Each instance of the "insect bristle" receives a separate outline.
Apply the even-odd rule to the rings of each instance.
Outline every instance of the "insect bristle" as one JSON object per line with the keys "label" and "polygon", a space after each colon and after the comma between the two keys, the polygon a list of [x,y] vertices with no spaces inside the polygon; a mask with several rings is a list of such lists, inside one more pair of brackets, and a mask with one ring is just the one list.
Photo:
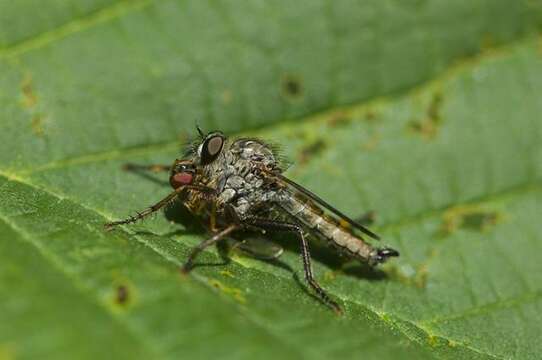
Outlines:
{"label": "insect bristle", "polygon": [[284,156],[283,146],[278,143],[274,142],[266,142],[262,141],[265,145],[267,147],[272,151],[274,156],[281,171],[286,171],[293,163],[285,154]]}

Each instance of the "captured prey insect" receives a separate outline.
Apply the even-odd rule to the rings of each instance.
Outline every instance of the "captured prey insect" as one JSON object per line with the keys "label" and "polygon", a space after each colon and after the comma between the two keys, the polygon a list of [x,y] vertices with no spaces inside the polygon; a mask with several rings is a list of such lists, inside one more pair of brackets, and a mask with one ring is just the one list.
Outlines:
{"label": "captured prey insect", "polygon": [[255,230],[264,232],[290,232],[297,236],[301,244],[301,254],[306,280],[321,300],[337,312],[341,311],[339,306],[314,279],[306,233],[322,238],[342,253],[374,266],[400,254],[389,247],[378,248],[371,245],[362,238],[363,234],[377,240],[377,235],[324,201],[316,195],[283,175],[284,168],[274,147],[261,140],[254,138],[228,139],[223,133],[216,131],[205,134],[198,128],[201,138],[191,144],[183,158],[175,160],[172,166],[154,165],[136,167],[140,170],[169,171],[169,182],[174,190],[162,200],[139,213],[123,220],[108,223],[104,226],[109,229],[119,225],[133,223],[146,217],[176,200],[180,200],[191,212],[203,218],[208,223],[213,236],[203,241],[192,250],[182,269],[185,273],[191,269],[195,258],[204,249],[226,238],[234,232],[245,230]]}

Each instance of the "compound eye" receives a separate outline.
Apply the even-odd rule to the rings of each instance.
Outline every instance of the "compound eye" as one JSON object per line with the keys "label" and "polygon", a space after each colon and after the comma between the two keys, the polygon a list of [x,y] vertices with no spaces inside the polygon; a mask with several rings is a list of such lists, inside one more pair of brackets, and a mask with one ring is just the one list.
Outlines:
{"label": "compound eye", "polygon": [[175,189],[176,189],[182,186],[191,184],[193,180],[194,175],[193,173],[189,171],[184,171],[186,172],[180,172],[175,174],[171,176],[170,177],[169,182],[170,180],[170,185]]}
{"label": "compound eye", "polygon": [[215,133],[208,135],[202,145],[201,150],[201,161],[202,165],[206,165],[212,162],[217,158],[221,151],[223,147],[224,143],[224,136],[220,133]]}

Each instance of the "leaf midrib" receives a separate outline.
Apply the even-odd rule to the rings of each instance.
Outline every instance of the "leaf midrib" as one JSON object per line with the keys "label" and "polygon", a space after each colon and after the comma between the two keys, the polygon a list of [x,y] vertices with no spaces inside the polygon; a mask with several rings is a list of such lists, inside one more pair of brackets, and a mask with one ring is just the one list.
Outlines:
{"label": "leaf midrib", "polygon": [[[451,342],[458,346],[462,347],[466,350],[497,359],[503,358],[492,353],[488,353],[464,343],[443,336],[433,335],[420,323],[405,319],[390,313],[380,312],[367,305],[351,299],[338,296],[342,301],[354,304],[374,314],[393,330],[401,332],[408,340],[423,346],[427,345],[413,337],[401,327],[396,324],[402,322],[410,325],[424,333],[429,338],[436,338]],[[94,213],[103,218],[104,222],[113,220],[103,212],[99,210],[77,202],[62,194],[59,194],[51,190],[34,184],[30,181],[21,177],[20,175],[4,173],[0,171],[0,176],[5,177],[8,181],[17,182],[48,194],[61,200],[66,200],[77,206]],[[506,197],[516,194],[521,194],[531,191],[540,191],[542,188],[542,182],[533,182],[510,188],[494,193],[482,195],[474,201],[481,202],[502,197]],[[138,241],[155,252],[169,262],[173,263],[177,266],[181,265],[175,258],[130,231],[123,230],[127,235],[135,237]],[[271,330],[262,325],[260,321],[254,319],[253,315],[230,302],[225,300],[229,304],[239,311],[257,327],[263,330],[271,336],[281,342],[285,341]],[[395,228],[404,226],[413,222],[420,221],[427,216],[435,216],[446,211],[452,207],[463,205],[461,204],[452,204],[447,207],[432,211],[430,215],[425,215],[421,218],[417,217],[407,222],[401,220],[395,223],[390,223],[383,227]],[[195,274],[193,276],[197,281],[208,289],[212,289],[203,276]],[[282,278],[280,275],[254,268],[249,268],[252,270],[272,275],[278,278]],[[29,240],[32,245],[37,247],[41,254],[49,261],[52,260],[41,252],[44,251],[34,242]],[[12,228],[23,236],[24,232],[17,227],[10,225]],[[104,311],[114,317],[114,314],[101,304]],[[62,267],[56,265],[52,262],[54,266],[69,275]],[[236,261],[236,264],[247,268],[246,265]],[[2,215],[0,215],[0,219],[9,224]],[[507,299],[508,302],[514,299]],[[476,309],[469,309],[470,312]],[[128,325],[121,322],[124,326]],[[132,332],[135,336],[138,334]]]}

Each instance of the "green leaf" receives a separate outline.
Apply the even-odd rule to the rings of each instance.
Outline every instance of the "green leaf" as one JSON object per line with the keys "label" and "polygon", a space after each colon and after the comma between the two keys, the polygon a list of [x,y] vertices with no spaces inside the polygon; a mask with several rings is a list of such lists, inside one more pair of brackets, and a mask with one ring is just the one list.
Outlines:
{"label": "green leaf", "polygon": [[[103,1],[0,1],[0,359],[53,358],[126,358],[135,359],[219,358],[510,359],[536,359],[542,348],[539,338],[542,302],[542,121],[542,39],[542,3],[535,1],[474,0],[344,1]],[[313,244],[316,278],[345,309],[345,316],[336,316],[305,291],[295,238],[276,238],[287,246],[281,267],[234,254],[227,265],[197,267],[189,277],[177,272],[191,248],[206,236],[195,219],[169,211],[143,223],[106,234],[103,223],[121,218],[161,199],[171,190],[165,184],[121,171],[122,163],[171,163],[180,153],[179,144],[194,132],[196,120],[204,129],[256,135],[282,144],[286,155],[296,162],[287,174],[353,217],[374,209],[378,215],[374,229],[402,255],[373,274],[357,263],[341,263],[327,248]],[[200,257],[200,263],[221,264],[221,257],[212,249]]]}

